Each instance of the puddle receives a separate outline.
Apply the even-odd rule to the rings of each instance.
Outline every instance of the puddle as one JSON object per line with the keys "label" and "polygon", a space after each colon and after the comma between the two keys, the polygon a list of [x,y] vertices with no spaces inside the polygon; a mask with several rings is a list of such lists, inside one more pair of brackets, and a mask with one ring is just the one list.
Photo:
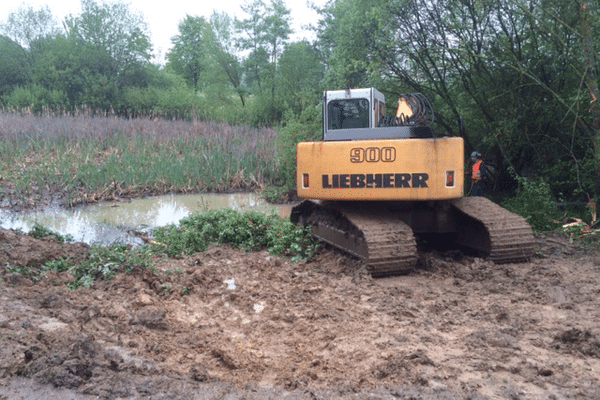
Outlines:
{"label": "puddle", "polygon": [[272,205],[253,193],[236,193],[234,194],[214,194],[170,195],[133,199],[130,203],[118,202],[104,202],[74,209],[46,208],[24,213],[16,213],[9,210],[0,209],[0,227],[7,229],[17,229],[27,233],[37,223],[63,235],[70,235],[74,241],[91,244],[100,243],[105,245],[115,242],[122,243],[141,244],[141,240],[130,231],[135,230],[146,231],[154,227],[174,224],[193,213],[212,209],[229,208],[241,211],[256,211],[279,215],[285,218],[289,217],[291,205]]}

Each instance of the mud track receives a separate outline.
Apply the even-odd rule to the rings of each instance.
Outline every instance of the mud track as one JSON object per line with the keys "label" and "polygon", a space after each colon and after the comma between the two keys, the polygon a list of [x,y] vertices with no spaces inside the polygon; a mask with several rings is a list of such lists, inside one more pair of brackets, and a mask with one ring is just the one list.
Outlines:
{"label": "mud track", "polygon": [[528,263],[498,265],[455,252],[443,253],[421,249],[418,269],[405,276],[373,280],[354,259],[325,248],[314,263],[297,263],[263,252],[246,253],[221,245],[185,258],[157,260],[155,272],[117,276],[114,280],[97,283],[91,288],[67,289],[70,275],[49,273],[37,283],[4,267],[21,263],[35,264],[65,253],[85,257],[85,245],[70,246],[0,231],[0,399],[92,399],[496,399],[600,399],[600,250],[572,244],[560,237],[537,237],[537,257]]}

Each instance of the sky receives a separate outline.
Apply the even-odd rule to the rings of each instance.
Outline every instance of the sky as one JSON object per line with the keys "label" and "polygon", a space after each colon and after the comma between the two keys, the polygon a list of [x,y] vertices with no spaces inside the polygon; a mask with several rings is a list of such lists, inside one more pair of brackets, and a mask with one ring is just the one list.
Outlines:
{"label": "sky", "polygon": [[[200,0],[168,0],[164,1],[146,0],[119,0],[130,5],[130,9],[143,15],[145,21],[148,25],[154,49],[155,61],[162,63],[165,55],[170,47],[170,39],[178,33],[177,24],[184,19],[186,15],[210,17],[213,11],[224,12],[243,20],[246,16],[241,9],[242,5],[247,3],[251,0],[218,0],[214,1]],[[0,0],[0,23],[5,21],[10,13],[17,10],[22,5],[29,6],[38,9],[47,5],[50,9],[54,17],[61,21],[68,15],[79,15],[81,11],[80,0],[36,0],[14,1]],[[320,16],[307,5],[307,0],[284,0],[292,18],[291,28],[295,33],[289,39],[296,41],[304,38],[313,39],[312,34],[301,27],[311,23],[315,23]],[[311,0],[311,3],[321,8],[328,0]],[[98,0],[101,4],[103,0]]]}

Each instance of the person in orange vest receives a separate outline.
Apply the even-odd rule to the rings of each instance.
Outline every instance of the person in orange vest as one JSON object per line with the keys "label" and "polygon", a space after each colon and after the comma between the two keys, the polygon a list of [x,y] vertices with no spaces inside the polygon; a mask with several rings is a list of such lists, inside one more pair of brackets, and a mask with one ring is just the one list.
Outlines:
{"label": "person in orange vest", "polygon": [[471,178],[471,187],[468,196],[474,196],[472,197],[482,196],[486,188],[486,182],[488,177],[488,173],[487,168],[481,157],[481,154],[477,151],[473,151],[471,154],[472,169]]}

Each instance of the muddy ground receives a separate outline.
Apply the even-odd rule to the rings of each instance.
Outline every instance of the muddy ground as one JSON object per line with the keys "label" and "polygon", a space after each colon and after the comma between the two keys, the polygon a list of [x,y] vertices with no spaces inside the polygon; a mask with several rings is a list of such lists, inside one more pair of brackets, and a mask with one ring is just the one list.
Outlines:
{"label": "muddy ground", "polygon": [[537,256],[528,263],[499,265],[457,252],[443,253],[422,247],[418,269],[405,276],[373,280],[355,260],[330,249],[322,249],[316,261],[294,264],[288,259],[263,252],[248,253],[225,246],[215,246],[186,258],[156,260],[156,271],[127,275],[74,290],[64,287],[72,278],[66,273],[48,273],[37,283],[5,267],[63,256],[86,257],[86,245],[61,244],[1,230],[0,239],[0,399],[442,399],[600,399],[600,249],[571,243],[561,236],[538,237]]}

